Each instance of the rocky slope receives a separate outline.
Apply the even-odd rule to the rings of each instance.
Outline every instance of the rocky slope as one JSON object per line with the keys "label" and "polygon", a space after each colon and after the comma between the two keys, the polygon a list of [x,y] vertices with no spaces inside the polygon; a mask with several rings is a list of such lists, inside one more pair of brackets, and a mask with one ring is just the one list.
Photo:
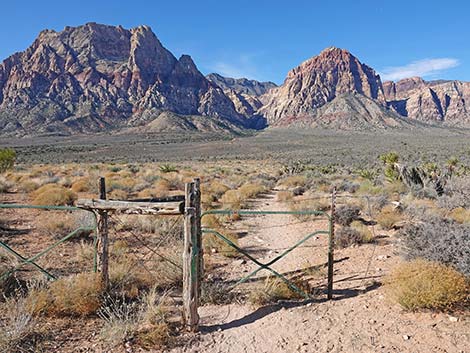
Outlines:
{"label": "rocky slope", "polygon": [[407,117],[412,120],[416,120],[432,124],[443,123],[446,125],[470,127],[470,83],[458,81],[424,81],[423,79],[415,77],[401,80],[397,82],[383,82],[384,93],[390,107],[403,116]]}
{"label": "rocky slope", "polygon": [[222,76],[215,73],[213,73],[206,76],[207,79],[221,88],[222,88],[227,97],[229,97],[233,103],[238,113],[246,117],[252,117],[263,105],[263,104],[259,97],[266,93],[271,89],[277,87],[273,82],[261,82],[254,80],[249,80],[245,78],[236,79]]}
{"label": "rocky slope", "polygon": [[[384,110],[381,106],[385,107],[385,98],[380,78],[373,69],[362,63],[348,51],[332,47],[324,50],[318,55],[306,61],[289,72],[283,84],[279,87],[268,92],[264,98],[267,102],[265,106],[260,109],[259,113],[266,118],[269,124],[274,125],[288,121],[292,123],[299,119],[304,120],[308,117],[312,120],[317,120],[322,112],[319,108],[334,100],[344,94],[357,94],[370,99],[368,105],[379,105],[368,112],[374,114],[381,114]],[[344,109],[359,102],[362,98],[350,100],[346,105],[339,103]],[[345,115],[350,113],[343,111],[337,114],[337,120]],[[372,120],[380,120],[380,116],[375,116]],[[328,120],[334,119],[334,114],[330,115]],[[353,108],[350,112],[362,110]],[[311,121],[314,126],[315,121]]]}
{"label": "rocky slope", "polygon": [[142,26],[129,30],[119,27],[90,23],[77,27],[67,27],[61,32],[44,30],[29,48],[6,59],[0,66],[0,132],[13,134],[97,132],[124,126],[144,125],[151,122],[164,112],[170,112],[181,115],[208,116],[215,119],[213,123],[222,122],[221,126],[244,126],[248,122],[236,111],[232,102],[219,87],[206,79],[198,70],[190,57],[185,55],[177,59],[163,46],[148,26]]}

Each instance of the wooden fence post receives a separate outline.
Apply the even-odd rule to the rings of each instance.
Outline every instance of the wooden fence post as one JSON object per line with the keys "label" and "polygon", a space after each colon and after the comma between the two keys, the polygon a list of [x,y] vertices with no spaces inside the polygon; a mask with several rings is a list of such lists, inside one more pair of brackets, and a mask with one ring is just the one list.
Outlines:
{"label": "wooden fence post", "polygon": [[186,326],[192,331],[197,331],[199,322],[198,308],[200,288],[200,270],[201,262],[200,258],[201,254],[200,248],[201,244],[200,215],[200,198],[198,180],[186,184],[185,189],[184,235],[183,264],[183,315]]}
{"label": "wooden fence post", "polygon": [[[107,289],[109,286],[109,249],[108,226],[108,216],[107,211],[99,211],[98,233],[99,235],[101,250],[100,258],[101,278],[103,286]],[[106,185],[104,177],[100,177],[99,183],[100,193],[100,199],[106,200]]]}
{"label": "wooden fence post", "polygon": [[198,255],[198,284],[197,282],[198,290],[198,298],[202,297],[201,296],[201,286],[204,270],[203,254],[202,237],[201,214],[201,196],[200,179],[195,177],[194,182],[194,188],[195,195],[194,204],[196,215],[195,223],[196,229],[196,245],[198,252],[197,257]]}
{"label": "wooden fence post", "polygon": [[333,297],[333,283],[334,261],[335,234],[335,219],[336,197],[336,187],[334,187],[332,192],[331,201],[330,230],[329,234],[328,253],[328,283],[327,296],[330,301]]}

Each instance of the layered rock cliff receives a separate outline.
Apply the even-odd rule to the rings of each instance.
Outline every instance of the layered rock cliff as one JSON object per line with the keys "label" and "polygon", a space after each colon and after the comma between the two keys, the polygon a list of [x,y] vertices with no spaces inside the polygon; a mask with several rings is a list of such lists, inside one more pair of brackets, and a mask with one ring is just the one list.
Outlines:
{"label": "layered rock cliff", "polygon": [[206,79],[198,70],[190,57],[185,55],[177,59],[163,46],[148,26],[142,26],[129,30],[119,27],[90,23],[77,27],[67,27],[61,32],[44,30],[29,48],[6,59],[0,66],[0,130],[4,133],[26,134],[51,132],[56,133],[95,132],[127,126],[143,125],[155,119],[164,111],[182,115],[200,115],[218,119],[225,124],[243,126],[247,121],[236,111],[232,102],[219,87]]}

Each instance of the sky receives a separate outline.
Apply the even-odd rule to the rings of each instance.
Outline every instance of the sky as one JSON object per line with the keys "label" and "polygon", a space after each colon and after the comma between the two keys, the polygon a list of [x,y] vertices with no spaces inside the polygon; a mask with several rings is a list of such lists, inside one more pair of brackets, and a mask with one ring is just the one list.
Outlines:
{"label": "sky", "polygon": [[170,0],[162,1],[80,0],[76,1],[54,0],[2,0],[0,23],[0,61],[12,54],[26,49],[43,29],[61,30],[66,26],[75,26],[90,22],[95,22],[132,28],[142,24],[149,25],[166,48],[178,57],[183,54],[189,54],[203,73],[217,72],[225,76],[249,78],[281,84],[288,71],[327,47],[334,46],[347,49],[364,63],[374,68],[385,81],[420,75],[426,79],[457,79],[470,82],[470,1],[400,0],[314,0],[308,1],[214,0]]}

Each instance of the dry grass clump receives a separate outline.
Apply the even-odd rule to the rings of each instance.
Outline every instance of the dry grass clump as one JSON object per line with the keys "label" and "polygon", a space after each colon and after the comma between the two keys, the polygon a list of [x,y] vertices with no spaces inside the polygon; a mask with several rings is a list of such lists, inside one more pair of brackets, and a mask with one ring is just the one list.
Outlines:
{"label": "dry grass clump", "polygon": [[[299,199],[294,202],[289,203],[289,207],[290,211],[296,212],[305,211],[320,211],[325,212],[330,209],[330,202],[328,197],[315,199],[310,199],[309,200],[307,196],[305,199]],[[304,221],[312,219],[313,215],[296,215],[296,217]]]}
{"label": "dry grass clump", "polygon": [[[239,257],[241,254],[234,248],[215,234],[211,233],[205,233],[202,240],[204,252],[208,254],[213,254],[217,253],[230,258]],[[235,245],[239,246],[238,242],[238,238],[236,234],[227,229],[222,227],[214,229]]]}
{"label": "dry grass clump", "polygon": [[355,220],[351,224],[351,228],[359,232],[361,239],[361,243],[369,243],[374,241],[374,237],[373,233],[368,226],[367,226],[360,221]]}
{"label": "dry grass clump", "polygon": [[[268,276],[265,280],[262,286],[256,289],[251,292],[248,299],[253,305],[260,306],[268,304],[275,302],[279,300],[283,300],[298,299],[303,298],[300,294],[290,288],[282,279],[272,276]],[[293,284],[306,293],[310,293],[310,287],[307,281],[297,280],[292,280]]]}
{"label": "dry grass clump", "polygon": [[241,209],[243,206],[243,200],[238,190],[227,190],[223,195],[220,200],[223,205],[224,208],[231,209],[236,209],[234,210]]}
{"label": "dry grass clump", "polygon": [[463,224],[469,224],[470,222],[470,210],[468,210],[462,207],[461,207],[453,209],[449,214],[449,217],[454,220],[458,223]]}
{"label": "dry grass clump", "polygon": [[35,330],[36,328],[36,321],[31,313],[26,310],[25,301],[24,297],[19,296],[8,299],[2,306],[0,309],[5,315],[5,319],[0,321],[0,352],[24,352],[41,351],[37,345],[38,337],[39,336]]}
{"label": "dry grass clump", "polygon": [[307,177],[304,175],[295,175],[293,176],[289,176],[280,180],[277,184],[279,187],[288,188],[302,187],[306,186],[307,182]]}
{"label": "dry grass clump", "polygon": [[25,193],[31,193],[36,190],[40,187],[39,183],[36,182],[31,180],[22,180],[18,185],[18,191]]}
{"label": "dry grass clump", "polygon": [[47,184],[42,186],[31,194],[33,198],[32,203],[34,205],[47,205],[51,206],[72,205],[77,198],[77,196],[74,192],[56,184]]}
{"label": "dry grass clump", "polygon": [[463,275],[451,267],[434,262],[418,259],[413,261],[400,264],[390,275],[387,280],[387,287],[389,296],[400,305],[407,310],[429,309],[444,310],[449,310],[460,304],[463,304],[469,300],[470,287],[468,278]]}
{"label": "dry grass clump", "polygon": [[208,193],[212,194],[213,195],[218,199],[219,198],[226,192],[230,189],[228,186],[218,181],[213,180],[208,186],[207,189]]}
{"label": "dry grass clump", "polygon": [[106,305],[103,306],[98,313],[104,324],[100,334],[100,339],[110,348],[114,348],[132,340],[145,349],[162,349],[169,343],[171,336],[171,327],[168,321],[168,297],[165,293],[161,294],[153,287],[139,302],[134,302],[130,303],[123,299],[117,299],[110,297],[106,300]]}
{"label": "dry grass clump", "polygon": [[378,223],[383,229],[388,230],[392,229],[397,223],[401,221],[403,217],[399,210],[398,210],[392,205],[388,205],[384,207],[383,207],[379,214],[377,215],[376,219]]}
{"label": "dry grass clump", "polygon": [[44,314],[58,316],[88,316],[94,314],[98,310],[101,305],[101,298],[103,293],[103,289],[99,275],[92,273],[81,273],[70,277],[62,278],[53,282],[46,288],[31,290],[27,298],[27,305],[29,312],[35,315]]}
{"label": "dry grass clump", "polygon": [[72,191],[76,193],[83,192],[89,192],[92,188],[92,184],[89,178],[82,178],[72,183],[71,188]]}
{"label": "dry grass clump", "polygon": [[358,194],[365,195],[378,195],[382,193],[383,193],[384,189],[383,187],[375,185],[371,181],[367,180],[366,180],[361,183],[359,188],[356,193]]}
{"label": "dry grass clump", "polygon": [[202,305],[209,304],[214,304],[218,305],[223,304],[230,304],[236,302],[240,294],[231,291],[231,286],[224,282],[220,280],[210,280],[212,281],[204,280],[201,285],[201,295],[200,300]]}
{"label": "dry grass clump", "polygon": [[0,176],[0,193],[6,193],[11,191],[13,187],[13,183],[5,178],[6,177]]}
{"label": "dry grass clump", "polygon": [[294,195],[293,194],[291,191],[283,190],[284,191],[279,191],[277,194],[277,201],[283,202],[290,201],[291,201]]}
{"label": "dry grass clump", "polygon": [[243,200],[254,198],[265,192],[266,192],[266,187],[261,184],[253,184],[249,183],[241,186],[238,190],[238,191],[240,195]]}

